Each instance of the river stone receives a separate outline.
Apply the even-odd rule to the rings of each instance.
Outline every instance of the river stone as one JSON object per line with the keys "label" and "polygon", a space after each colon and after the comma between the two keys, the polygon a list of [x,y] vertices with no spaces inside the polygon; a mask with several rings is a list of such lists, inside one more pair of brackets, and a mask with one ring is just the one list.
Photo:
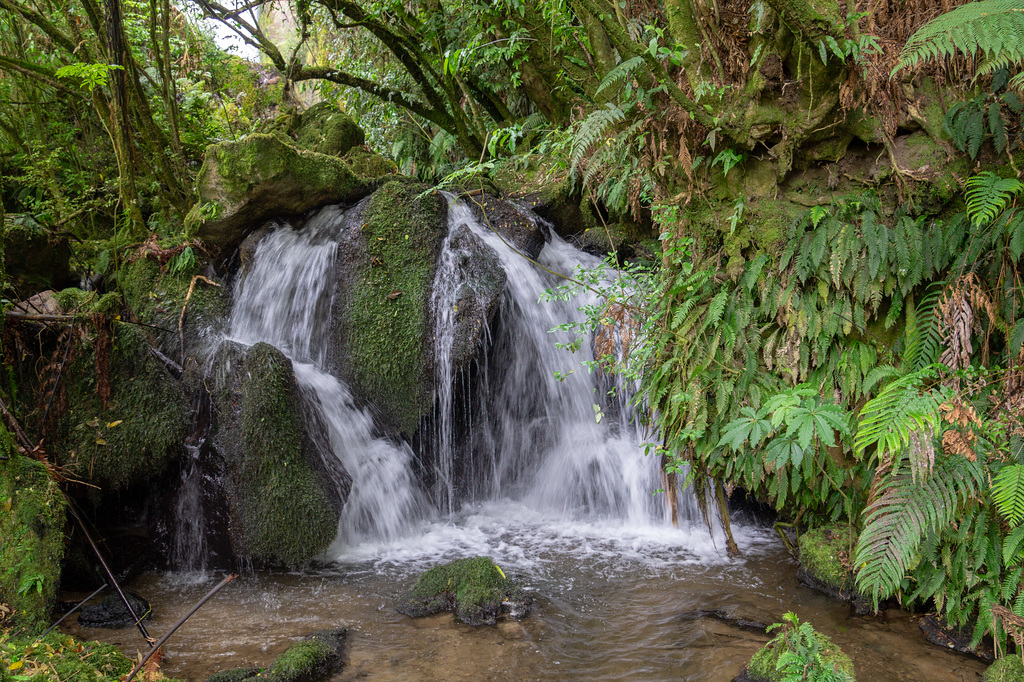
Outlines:
{"label": "river stone", "polygon": [[456,372],[475,357],[484,331],[492,320],[499,306],[500,299],[506,280],[506,275],[497,253],[464,224],[455,228],[450,240],[453,256],[458,259],[457,267],[465,279],[457,295],[454,336],[451,353],[451,367]]}
{"label": "river stone", "polygon": [[533,601],[518,583],[507,578],[501,570],[488,557],[476,557],[456,560],[433,568],[421,575],[413,589],[400,598],[396,611],[414,618],[432,615],[446,611],[454,611],[456,620],[469,625],[495,625],[498,619],[506,615],[517,620],[528,616]]}
{"label": "river stone", "polygon": [[[84,627],[89,627],[119,629],[134,626],[136,622],[125,606],[120,596],[115,593],[107,596],[98,604],[83,607],[78,616],[78,624]],[[140,596],[129,591],[123,592],[136,616],[144,620],[152,619],[152,611],[148,602]]]}
{"label": "river stone", "polygon": [[972,648],[970,644],[972,637],[972,628],[968,627],[956,628],[950,626],[946,623],[944,618],[940,618],[934,614],[930,614],[919,620],[919,626],[928,641],[932,644],[964,654],[973,656],[983,661],[990,662],[995,658],[993,650],[984,643]]}
{"label": "river stone", "polygon": [[870,600],[856,591],[853,574],[849,559],[851,548],[855,547],[857,542],[857,532],[845,524],[838,523],[819,527],[801,534],[798,542],[800,566],[796,577],[802,584],[840,601],[850,602],[858,615],[868,615],[872,610]]}
{"label": "river stone", "polygon": [[200,199],[186,218],[186,228],[208,243],[225,248],[236,247],[248,233],[268,220],[297,215],[326,204],[354,202],[371,191],[374,183],[358,175],[342,160],[336,157],[300,149],[275,134],[254,134],[238,141],[227,141],[208,147],[196,182]]}

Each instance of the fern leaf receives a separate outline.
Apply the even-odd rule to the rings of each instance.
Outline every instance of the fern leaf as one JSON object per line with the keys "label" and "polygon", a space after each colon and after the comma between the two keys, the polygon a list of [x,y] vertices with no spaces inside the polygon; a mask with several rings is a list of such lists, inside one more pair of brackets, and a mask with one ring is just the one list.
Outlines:
{"label": "fern leaf", "polygon": [[979,53],[989,60],[1001,59],[1013,63],[1024,61],[1024,9],[1020,0],[982,0],[967,4],[941,15],[918,29],[905,44],[893,75],[902,69],[929,60],[950,58],[958,53],[970,58]]}
{"label": "fern leaf", "polygon": [[637,56],[617,64],[604,78],[595,93],[595,97],[600,95],[604,90],[617,82],[623,82],[629,79],[643,61],[643,56]]}
{"label": "fern leaf", "polygon": [[966,180],[966,194],[967,212],[974,226],[979,227],[992,221],[1006,206],[1008,201],[1024,190],[1024,184],[1014,179],[1004,179],[989,171],[984,171]]}
{"label": "fern leaf", "polygon": [[1002,468],[992,484],[991,493],[997,509],[1011,527],[1017,527],[1024,518],[1024,465],[1012,464]]}

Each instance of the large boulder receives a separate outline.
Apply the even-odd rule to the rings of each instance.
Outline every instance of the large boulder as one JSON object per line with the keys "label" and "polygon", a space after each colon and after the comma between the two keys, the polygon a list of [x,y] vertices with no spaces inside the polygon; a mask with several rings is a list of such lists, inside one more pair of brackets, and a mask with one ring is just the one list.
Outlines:
{"label": "large boulder", "polygon": [[478,197],[468,197],[469,202],[481,223],[500,234],[510,245],[531,258],[536,258],[545,244],[545,235],[542,226],[529,217],[514,204],[486,192]]}
{"label": "large boulder", "polygon": [[324,551],[335,537],[342,500],[337,497],[325,472],[318,468],[318,457],[302,413],[300,398],[290,360],[277,349],[267,343],[258,343],[246,349],[227,342],[222,347],[216,363],[223,375],[215,380],[218,387],[214,392],[217,421],[214,444],[224,459],[229,493],[232,549],[236,557],[269,564],[300,565]]}
{"label": "large boulder", "polygon": [[9,284],[19,297],[26,297],[45,289],[61,289],[74,283],[70,268],[71,251],[67,237],[56,235],[42,227],[28,216],[9,214],[0,223],[0,241],[2,245],[3,269],[6,273]]}
{"label": "large boulder", "polygon": [[301,214],[311,209],[333,203],[352,203],[372,191],[374,182],[355,173],[345,161],[336,157],[300,149],[274,134],[255,134],[238,141],[223,142],[209,147],[197,179],[199,200],[186,218],[186,228],[210,244],[228,248],[234,247],[251,231],[269,219]]}
{"label": "large boulder", "polygon": [[295,132],[296,145],[302,149],[332,156],[342,157],[352,149],[365,143],[365,133],[351,117],[334,104],[326,101],[315,104],[301,114]]}

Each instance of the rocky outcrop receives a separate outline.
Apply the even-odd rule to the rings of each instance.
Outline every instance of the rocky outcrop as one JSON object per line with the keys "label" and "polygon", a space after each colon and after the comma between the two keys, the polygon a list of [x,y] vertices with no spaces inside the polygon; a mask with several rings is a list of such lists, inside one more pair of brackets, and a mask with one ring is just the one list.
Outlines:
{"label": "rocky outcrop", "polygon": [[0,240],[2,246],[3,268],[7,276],[7,282],[19,296],[28,296],[45,289],[61,289],[74,284],[70,269],[71,251],[67,237],[55,235],[44,229],[28,216],[5,215],[0,211]]}
{"label": "rocky outcrop", "polygon": [[331,156],[342,157],[355,147],[363,145],[365,141],[365,133],[352,118],[333,103],[320,102],[301,113],[294,134],[297,146],[301,149]]}
{"label": "rocky outcrop", "polygon": [[528,615],[533,600],[526,594],[518,583],[507,578],[504,573],[491,559],[484,557],[475,557],[458,560],[430,569],[421,576],[412,590],[401,598],[397,607],[398,612],[411,617],[421,617],[447,611],[455,611],[456,620],[471,625],[494,625],[498,619],[504,616],[520,619]]}
{"label": "rocky outcrop", "polygon": [[278,135],[254,134],[242,140],[219,143],[208,148],[197,181],[199,200],[186,218],[186,228],[209,244],[232,249],[251,231],[267,220],[301,214],[311,209],[333,203],[351,203],[367,195],[373,188],[374,180],[357,175],[343,159],[297,148]]}
{"label": "rocky outcrop", "polygon": [[326,473],[316,469],[317,458],[303,416],[291,363],[279,350],[266,343],[258,343],[246,349],[225,342],[221,347],[217,361],[222,376],[217,379],[218,389],[214,396],[218,425],[214,444],[223,458],[228,480],[232,550],[236,557],[271,564],[300,565],[325,550],[336,535],[341,500],[327,491],[336,489],[338,497],[346,492],[327,484]]}

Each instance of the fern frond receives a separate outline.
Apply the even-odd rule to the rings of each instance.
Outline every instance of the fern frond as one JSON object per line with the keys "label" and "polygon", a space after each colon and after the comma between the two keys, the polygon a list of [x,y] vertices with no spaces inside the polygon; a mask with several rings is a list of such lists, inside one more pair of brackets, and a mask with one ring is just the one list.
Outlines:
{"label": "fern frond", "polygon": [[1024,465],[1013,464],[1004,467],[999,472],[992,484],[991,493],[995,506],[1011,527],[1017,527],[1024,518]]}
{"label": "fern frond", "polygon": [[643,56],[637,56],[620,63],[613,68],[602,80],[595,94],[595,97],[600,96],[603,91],[607,88],[618,82],[625,82],[636,70],[643,62]]}
{"label": "fern frond", "polygon": [[605,136],[606,132],[614,125],[625,119],[625,112],[613,103],[608,102],[604,107],[593,112],[583,120],[574,135],[571,150],[571,167],[574,174],[580,162],[589,152],[599,139]]}
{"label": "fern frond", "polygon": [[[892,462],[895,471],[904,454],[916,454],[928,456],[927,448],[922,445],[922,438],[930,439],[939,429],[939,403],[935,391],[923,391],[922,386],[925,381],[935,376],[937,369],[934,365],[906,374],[885,386],[875,398],[866,403],[860,414],[854,444],[855,455],[859,458],[863,457],[866,449],[872,445],[876,447],[876,457],[883,467]],[[915,463],[914,469],[915,475],[919,467],[919,463]]]}
{"label": "fern frond", "polygon": [[1006,206],[1009,201],[1024,189],[1024,183],[1010,178],[1002,178],[989,171],[983,171],[969,178],[966,182],[966,194],[967,212],[974,226],[979,227],[992,221]]}
{"label": "fern frond", "polygon": [[998,60],[1002,63],[1021,63],[1024,59],[1024,4],[1019,0],[982,0],[964,5],[942,15],[924,25],[914,33],[904,46],[899,61],[892,74],[925,61],[944,59],[960,54],[970,58],[979,53],[989,61]]}
{"label": "fern frond", "polygon": [[957,517],[959,507],[976,494],[983,487],[984,475],[981,465],[958,456],[940,459],[933,474],[922,481],[915,482],[911,475],[889,472],[879,473],[873,486],[873,500],[864,512],[865,524],[855,551],[856,583],[861,592],[871,596],[877,606],[878,599],[890,596],[898,589],[926,534],[933,534],[950,525]]}

